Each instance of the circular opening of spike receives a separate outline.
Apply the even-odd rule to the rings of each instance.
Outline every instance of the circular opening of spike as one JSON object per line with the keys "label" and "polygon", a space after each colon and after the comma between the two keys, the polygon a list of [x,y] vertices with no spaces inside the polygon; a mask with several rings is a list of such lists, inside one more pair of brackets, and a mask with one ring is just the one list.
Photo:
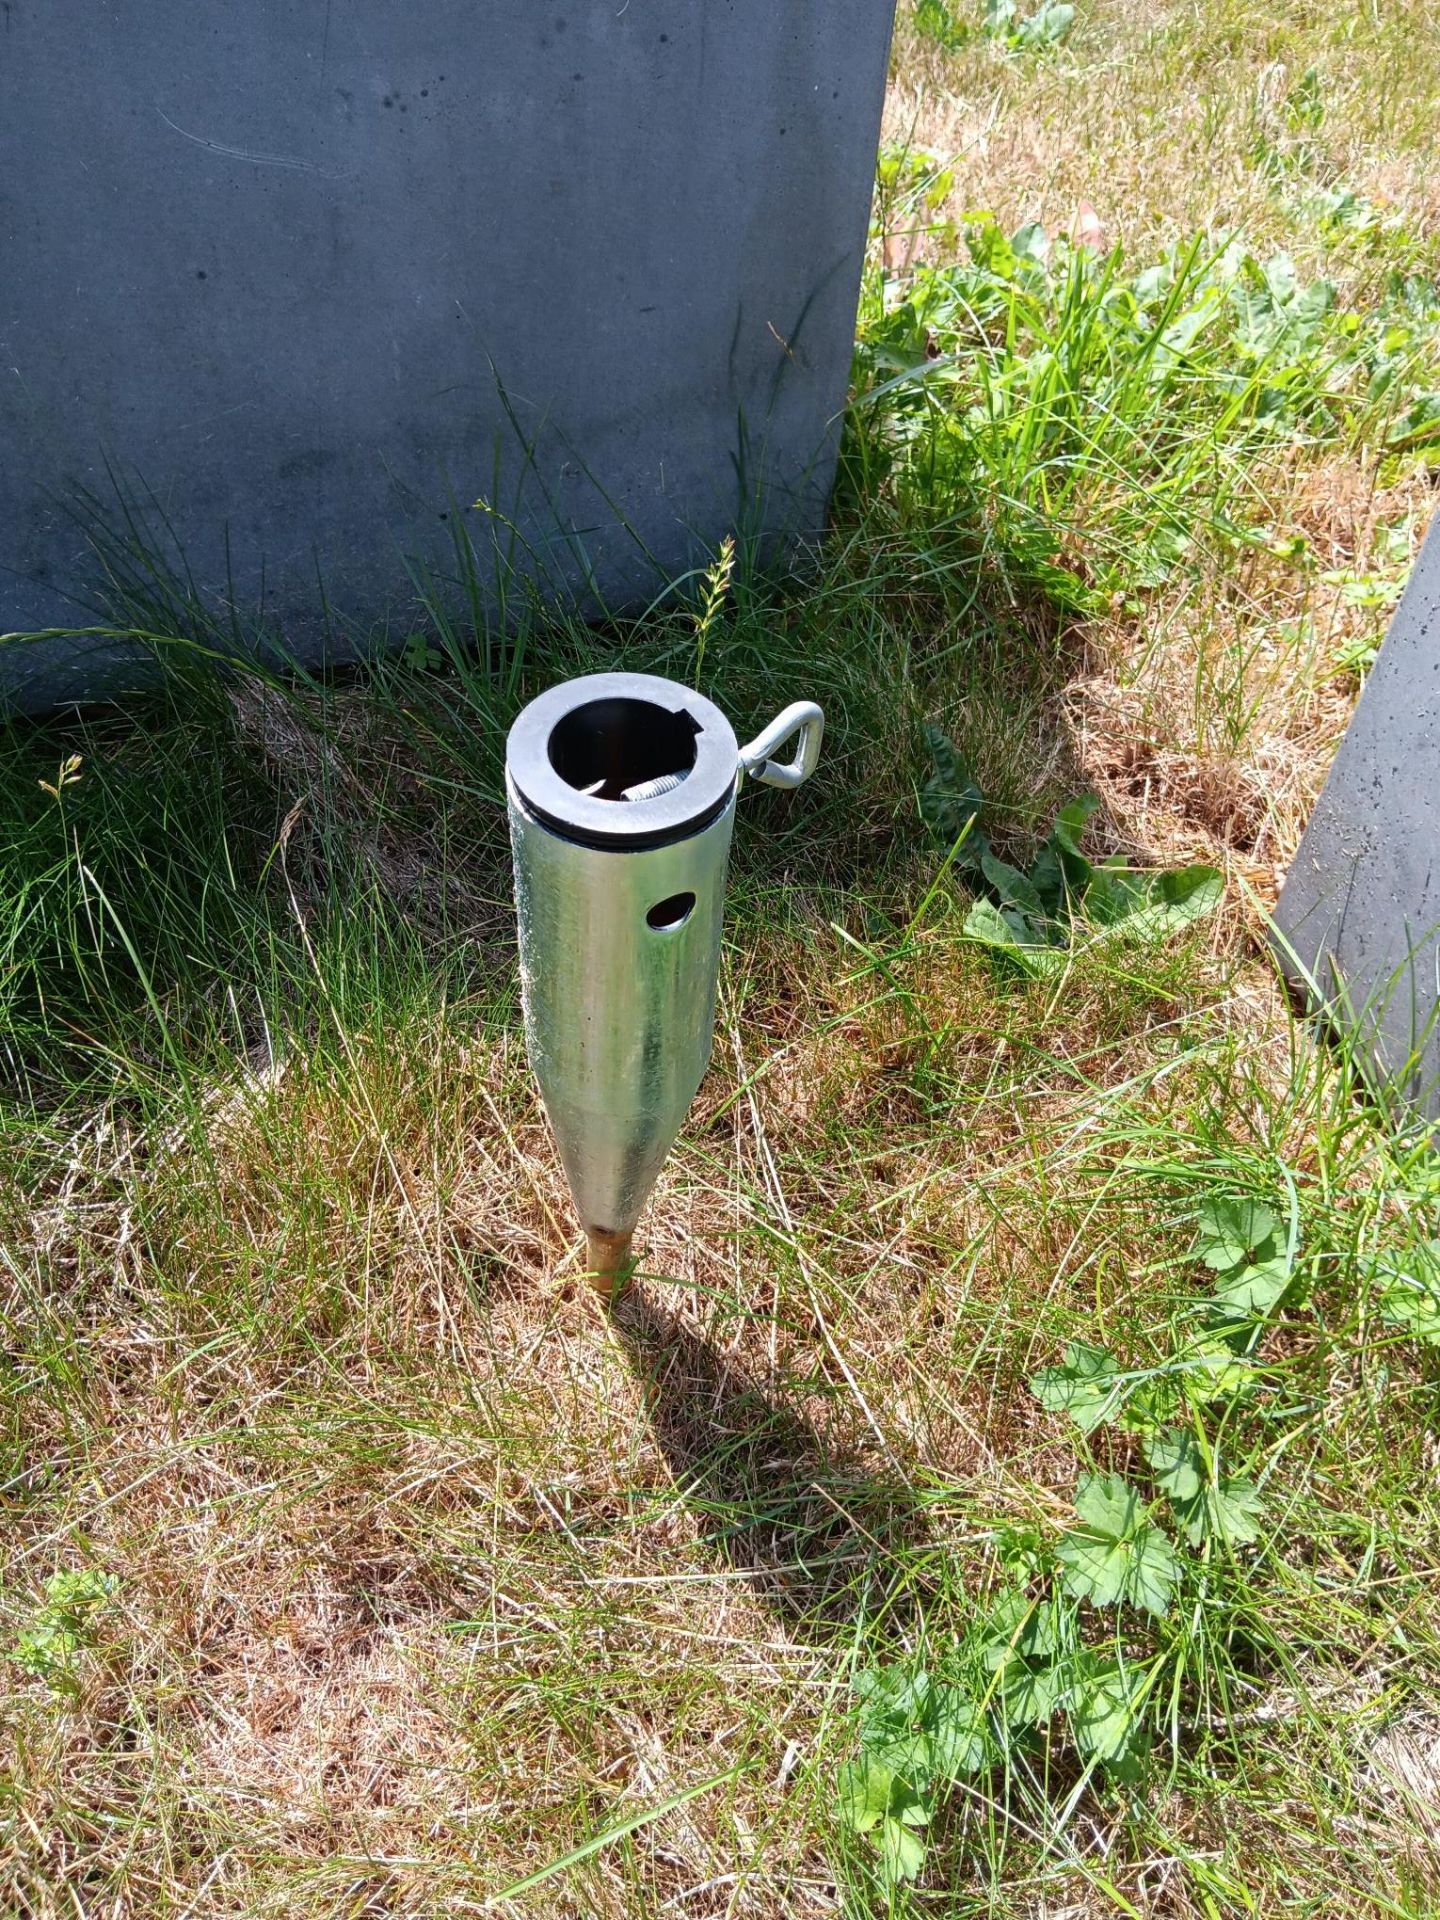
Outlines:
{"label": "circular opening of spike", "polygon": [[548,740],[548,755],[552,768],[569,786],[590,798],[629,803],[655,797],[679,785],[695,766],[698,723],[687,711],[672,712],[650,701],[616,696],[592,701],[565,715],[554,727]]}

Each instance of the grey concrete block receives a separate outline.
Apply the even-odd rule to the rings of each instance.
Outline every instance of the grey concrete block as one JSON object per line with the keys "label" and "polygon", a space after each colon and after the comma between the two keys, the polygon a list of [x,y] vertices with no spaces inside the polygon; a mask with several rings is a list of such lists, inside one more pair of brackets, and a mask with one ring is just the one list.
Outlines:
{"label": "grey concrete block", "polygon": [[1277,914],[1288,970],[1343,1031],[1360,1033],[1375,1075],[1431,1117],[1440,1116],[1440,747],[1440,521],[1438,516],[1431,528],[1282,891]]}
{"label": "grey concrete block", "polygon": [[[484,494],[521,569],[620,606],[646,600],[735,524],[774,541],[817,526],[829,491],[850,354],[891,26],[891,0],[433,0],[255,0],[243,7],[197,6],[194,0],[6,0],[0,15],[0,631],[77,624],[95,571],[72,505],[83,488],[113,517],[118,490],[145,512],[150,538],[171,529],[207,599],[265,611],[313,659],[336,626],[356,645],[376,622],[407,623],[406,554],[447,566],[453,516]],[[7,650],[0,677],[32,705],[78,694],[114,663],[49,647]]]}

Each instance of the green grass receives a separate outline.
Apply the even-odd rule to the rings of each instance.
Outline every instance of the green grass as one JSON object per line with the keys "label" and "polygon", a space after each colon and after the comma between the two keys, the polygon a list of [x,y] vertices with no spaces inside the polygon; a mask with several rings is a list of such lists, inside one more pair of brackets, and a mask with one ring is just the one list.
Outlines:
{"label": "green grass", "polygon": [[[902,23],[891,115],[923,102],[929,148],[965,109],[1036,127],[1036,150],[987,195],[972,144],[884,172],[837,517],[818,575],[764,583],[740,567],[702,642],[684,606],[597,633],[530,608],[501,638],[418,581],[415,638],[402,659],[333,685],[215,671],[214,634],[184,588],[127,555],[126,622],[160,638],[156,690],[126,711],[9,728],[0,739],[0,1503],[6,1539],[0,1621],[0,1911],[28,1916],[689,1915],[1429,1915],[1439,1906],[1436,1160],[1424,1136],[1293,1014],[1262,940],[1269,902],[1429,509],[1431,441],[1398,423],[1439,386],[1416,129],[1433,62],[1396,90],[1403,8],[1365,40],[1326,15],[1269,22],[1218,1],[1162,17],[1087,6],[1050,48]],[[610,1320],[582,1284],[579,1237],[522,1051],[500,768],[509,719],[544,684],[605,663],[701,679],[742,731],[799,695],[827,709],[822,771],[797,795],[749,791],[739,817],[714,1064],[642,1227],[643,1277]],[[1118,939],[1077,910],[1039,978],[966,934],[973,906],[1031,870],[1057,810],[1093,791],[1085,850],[1142,870],[1205,861],[1226,876],[1221,909],[1156,937]],[[1093,101],[1123,188],[1098,251],[1022,231],[1088,183],[1044,160]],[[950,737],[979,793],[988,870],[931,830],[929,724]],[[1404,218],[1318,217],[1308,196],[1352,167],[1357,194],[1391,167]],[[1180,116],[1210,128],[1188,172],[1153,164],[1172,138],[1140,109],[1197,71]],[[927,229],[906,263],[886,243],[904,194]],[[1236,179],[1228,255],[1206,195]],[[1244,1211],[1254,1247],[1225,1256],[1216,1237]]]}

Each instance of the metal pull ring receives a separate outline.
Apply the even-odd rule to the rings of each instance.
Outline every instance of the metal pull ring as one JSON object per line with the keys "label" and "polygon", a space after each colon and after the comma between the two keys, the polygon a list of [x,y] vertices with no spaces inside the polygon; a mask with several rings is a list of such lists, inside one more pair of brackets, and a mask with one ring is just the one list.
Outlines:
{"label": "metal pull ring", "polygon": [[[799,701],[788,706],[752,740],[738,750],[741,766],[758,782],[780,788],[796,788],[810,777],[818,763],[824,730],[824,716],[821,708],[812,701]],[[794,759],[779,764],[769,757],[796,733],[799,737]]]}

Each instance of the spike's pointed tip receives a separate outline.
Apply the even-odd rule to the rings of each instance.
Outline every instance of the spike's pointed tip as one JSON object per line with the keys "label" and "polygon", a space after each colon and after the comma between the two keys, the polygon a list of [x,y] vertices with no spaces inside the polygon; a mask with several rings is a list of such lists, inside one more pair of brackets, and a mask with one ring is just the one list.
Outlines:
{"label": "spike's pointed tip", "polygon": [[600,1228],[586,1231],[587,1261],[587,1278],[607,1306],[615,1304],[628,1290],[633,1277],[635,1263],[632,1251],[633,1232],[613,1233]]}

